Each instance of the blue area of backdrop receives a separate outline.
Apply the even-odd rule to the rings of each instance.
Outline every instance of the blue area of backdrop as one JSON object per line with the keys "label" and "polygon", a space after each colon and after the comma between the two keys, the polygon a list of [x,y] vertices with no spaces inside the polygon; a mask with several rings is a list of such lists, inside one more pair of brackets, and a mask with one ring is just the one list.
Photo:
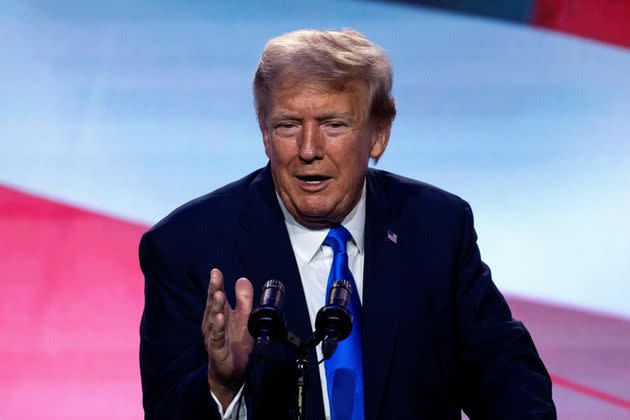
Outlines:
{"label": "blue area of backdrop", "polygon": [[135,1],[82,2],[81,1],[0,1],[0,148],[0,182],[147,224],[156,221],[177,205],[238,178],[266,162],[253,108],[250,87],[254,68],[266,40],[285,31],[306,27],[327,28],[354,27],[384,47],[393,61],[398,112],[389,147],[378,167],[432,183],[462,196],[473,204],[483,255],[494,271],[497,284],[507,292],[630,316],[627,297],[630,293],[630,119],[630,55],[627,50],[504,22],[376,2],[293,1],[221,3],[205,2]]}

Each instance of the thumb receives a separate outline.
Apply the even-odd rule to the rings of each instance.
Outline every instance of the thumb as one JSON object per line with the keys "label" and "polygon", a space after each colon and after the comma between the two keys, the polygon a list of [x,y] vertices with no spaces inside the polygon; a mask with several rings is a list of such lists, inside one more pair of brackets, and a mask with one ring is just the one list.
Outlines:
{"label": "thumb", "polygon": [[253,287],[250,281],[245,278],[241,278],[237,280],[235,285],[236,303],[236,311],[241,313],[247,316],[251,313],[253,306],[253,296],[254,294]]}

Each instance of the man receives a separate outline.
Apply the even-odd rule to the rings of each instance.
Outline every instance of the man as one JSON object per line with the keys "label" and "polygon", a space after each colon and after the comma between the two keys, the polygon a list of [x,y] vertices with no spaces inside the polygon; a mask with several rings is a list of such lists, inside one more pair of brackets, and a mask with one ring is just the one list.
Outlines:
{"label": "man", "polygon": [[[339,276],[351,280],[354,290],[352,335],[338,346],[343,360],[333,358],[307,373],[305,416],[309,419],[459,418],[461,408],[472,418],[555,418],[550,379],[523,324],[514,320],[479,256],[470,207],[459,198],[434,187],[367,167],[370,159],[376,161],[384,154],[396,110],[391,95],[392,71],[384,52],[356,31],[296,31],[271,40],[265,48],[255,75],[254,90],[258,119],[269,164],[238,181],[180,207],[143,236],[140,246],[140,261],[146,280],[140,356],[146,418],[287,418],[295,413],[296,387],[295,351],[276,341],[264,356],[253,355],[253,340],[247,330],[247,320],[264,282],[272,278],[281,280],[286,287],[285,314],[288,328],[305,339],[313,331],[316,313],[325,304],[327,287]],[[316,366],[322,352],[309,354],[310,366]]]}

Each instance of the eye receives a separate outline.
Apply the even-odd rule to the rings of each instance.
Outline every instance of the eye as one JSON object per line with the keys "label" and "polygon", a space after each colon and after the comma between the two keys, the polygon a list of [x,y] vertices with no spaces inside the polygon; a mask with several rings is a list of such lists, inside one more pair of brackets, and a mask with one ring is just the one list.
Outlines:
{"label": "eye", "polygon": [[344,122],[338,121],[329,121],[331,122],[327,122],[324,126],[325,131],[326,129],[326,133],[332,136],[339,135],[343,134],[346,130],[348,126]]}
{"label": "eye", "polygon": [[280,123],[275,126],[275,130],[278,135],[284,137],[289,137],[293,136],[297,133],[299,129],[299,125],[289,122],[282,122],[284,123]]}

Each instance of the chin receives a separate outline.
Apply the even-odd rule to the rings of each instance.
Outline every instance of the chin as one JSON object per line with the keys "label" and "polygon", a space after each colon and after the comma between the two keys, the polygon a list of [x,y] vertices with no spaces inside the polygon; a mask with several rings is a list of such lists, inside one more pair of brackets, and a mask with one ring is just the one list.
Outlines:
{"label": "chin", "polygon": [[301,224],[309,228],[323,228],[329,226],[333,224],[329,219],[329,215],[325,212],[320,210],[310,209],[297,209],[299,217],[295,219]]}
{"label": "chin", "polygon": [[308,201],[315,201],[310,203],[301,203],[304,204],[300,206],[296,206],[296,210],[302,215],[307,218],[326,218],[330,213],[332,209],[323,207],[322,204],[323,199],[318,199],[312,200],[312,199]]}
{"label": "chin", "polygon": [[327,220],[326,213],[321,212],[303,211],[305,212],[300,212],[300,214],[303,219],[308,220],[314,222],[321,221],[325,221]]}

